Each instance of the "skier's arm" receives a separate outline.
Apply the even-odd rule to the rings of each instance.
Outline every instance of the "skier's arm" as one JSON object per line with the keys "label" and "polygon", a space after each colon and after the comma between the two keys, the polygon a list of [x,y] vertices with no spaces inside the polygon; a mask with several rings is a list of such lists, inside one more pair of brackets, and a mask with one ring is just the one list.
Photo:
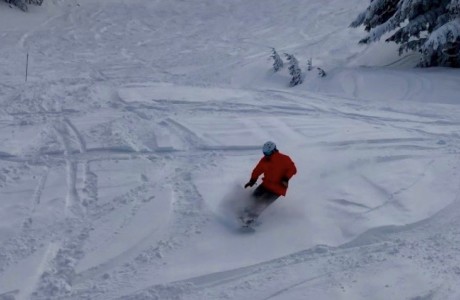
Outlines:
{"label": "skier's arm", "polygon": [[244,187],[247,188],[247,187],[251,187],[256,183],[258,178],[263,172],[263,165],[262,158],[254,169],[251,175],[251,179],[246,183]]}
{"label": "skier's arm", "polygon": [[288,181],[293,175],[295,175],[297,172],[297,170],[295,165],[293,161],[289,158],[288,159],[288,167],[285,175]]}
{"label": "skier's arm", "polygon": [[287,188],[289,184],[288,183],[291,177],[296,174],[297,170],[294,163],[293,162],[289,157],[287,160],[287,168],[285,174],[282,178],[281,180],[281,184],[285,186]]}
{"label": "skier's arm", "polygon": [[261,174],[262,175],[264,173],[263,162],[263,158],[262,158],[254,169],[251,175],[251,181],[257,181],[257,180]]}

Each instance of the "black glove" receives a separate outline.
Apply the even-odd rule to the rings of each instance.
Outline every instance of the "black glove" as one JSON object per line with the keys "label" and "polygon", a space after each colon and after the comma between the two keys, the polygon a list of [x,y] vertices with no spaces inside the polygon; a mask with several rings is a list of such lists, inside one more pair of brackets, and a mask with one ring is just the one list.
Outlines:
{"label": "black glove", "polygon": [[287,188],[288,186],[289,178],[285,177],[284,176],[281,180],[281,184],[285,186]]}
{"label": "black glove", "polygon": [[246,183],[244,187],[245,188],[254,186],[254,184],[255,184],[257,180],[252,179]]}

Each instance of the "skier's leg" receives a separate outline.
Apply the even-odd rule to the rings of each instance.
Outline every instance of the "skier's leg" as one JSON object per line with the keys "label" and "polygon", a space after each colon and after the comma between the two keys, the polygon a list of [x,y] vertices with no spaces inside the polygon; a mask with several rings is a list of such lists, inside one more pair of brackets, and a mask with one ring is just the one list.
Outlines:
{"label": "skier's leg", "polygon": [[254,191],[252,194],[252,197],[255,199],[259,199],[257,198],[263,197],[263,196],[267,191],[267,190],[261,183]]}
{"label": "skier's leg", "polygon": [[259,185],[253,192],[250,199],[249,199],[248,203],[243,209],[240,214],[240,218],[243,222],[244,223],[249,224],[254,221],[255,218],[257,218],[258,214],[253,213],[257,210],[257,206],[259,205],[259,200],[265,195],[266,191],[267,191],[263,185]]}
{"label": "skier's leg", "polygon": [[276,201],[279,197],[280,196],[269,191],[265,191],[267,192],[261,197],[257,199],[255,205],[251,214],[252,217],[256,218],[269,206]]}
{"label": "skier's leg", "polygon": [[247,219],[253,220],[257,219],[260,214],[270,205],[280,196],[268,190],[261,184],[253,193],[253,197],[252,202],[245,210],[245,215]]}
{"label": "skier's leg", "polygon": [[261,184],[256,188],[252,194],[251,198],[250,203],[245,209],[246,215],[251,216],[252,218],[253,212],[257,210],[257,206],[259,206],[261,201],[267,192],[267,189]]}

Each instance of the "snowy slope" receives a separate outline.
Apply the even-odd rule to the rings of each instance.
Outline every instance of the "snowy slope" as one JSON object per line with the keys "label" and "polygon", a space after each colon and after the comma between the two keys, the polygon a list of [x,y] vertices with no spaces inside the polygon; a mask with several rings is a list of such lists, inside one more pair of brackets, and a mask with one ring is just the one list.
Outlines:
{"label": "snowy slope", "polygon": [[[0,299],[459,299],[460,260],[459,153],[459,71],[442,69],[413,70],[416,54],[399,58],[391,45],[380,44],[364,47],[355,45],[362,33],[347,26],[367,0],[294,0],[286,4],[276,0],[194,1],[52,0],[26,14],[0,4]],[[268,139],[276,142],[281,152],[291,155],[299,171],[291,181],[288,194],[265,211],[254,233],[240,233],[226,207],[250,195],[242,187],[261,155],[260,146]],[[328,72],[326,79],[307,72],[304,85],[288,89],[288,72],[271,73],[270,47],[296,55],[304,68],[308,58]],[[30,53],[28,81],[24,82],[26,53]]]}

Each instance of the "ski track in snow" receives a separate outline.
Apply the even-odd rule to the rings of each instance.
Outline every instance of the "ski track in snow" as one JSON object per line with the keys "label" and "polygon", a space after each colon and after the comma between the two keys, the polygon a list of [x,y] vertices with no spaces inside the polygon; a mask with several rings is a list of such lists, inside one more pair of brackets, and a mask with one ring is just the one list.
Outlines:
{"label": "ski track in snow", "polygon": [[[329,292],[348,292],[360,282],[360,276],[366,276],[366,272],[372,272],[389,261],[410,261],[405,263],[409,269],[408,274],[415,274],[419,272],[431,278],[436,288],[422,287],[419,294],[410,291],[399,290],[397,297],[416,299],[428,296],[438,298],[446,297],[454,299],[458,293],[453,294],[453,281],[442,281],[447,278],[460,276],[459,264],[454,257],[459,248],[458,238],[459,230],[455,228],[445,231],[442,226],[453,221],[458,222],[458,212],[459,202],[456,201],[433,217],[413,225],[377,229],[362,236],[351,243],[337,248],[319,245],[311,249],[292,254],[259,264],[222,272],[205,275],[167,284],[157,285],[131,296],[124,296],[119,299],[134,299],[171,297],[192,299],[215,298],[235,298],[250,299],[255,295],[259,295],[260,299],[274,299],[295,298],[308,295],[308,290],[319,289],[331,297],[335,294]],[[388,289],[395,279],[388,276],[388,282],[381,283]],[[434,233],[427,236],[422,232],[428,230]],[[366,297],[373,297],[373,292],[369,291]],[[441,264],[430,264],[434,261],[441,262]],[[449,241],[454,236],[455,242]],[[435,228],[441,229],[438,233]]]}
{"label": "ski track in snow", "polygon": [[[282,47],[282,51],[317,55],[315,62],[333,65],[352,63],[356,55],[349,33],[339,25],[355,12],[338,0],[330,0],[327,6],[300,1],[308,13],[300,14],[272,0],[262,7],[246,2],[208,1],[175,5],[173,1],[132,2],[79,1],[75,2],[54,1],[46,7],[55,13],[43,18],[33,30],[0,33],[9,46],[0,47],[0,61],[8,70],[0,84],[0,199],[0,278],[0,299],[321,299],[367,299],[384,295],[396,299],[458,299],[460,292],[456,284],[460,277],[460,241],[458,183],[459,153],[457,107],[447,92],[437,105],[430,99],[442,90],[433,83],[431,78],[446,78],[445,88],[456,82],[455,75],[389,70],[351,68],[337,69],[325,83],[310,79],[310,89],[289,89],[266,78],[253,81],[267,68],[268,47]],[[289,195],[264,215],[263,223],[253,236],[241,235],[224,227],[216,218],[216,207],[232,180],[246,180],[253,164],[259,159],[260,144],[272,138],[295,159],[300,173],[293,179]],[[27,85],[22,84],[22,60],[15,53],[28,50],[31,54],[31,75]],[[388,79],[397,86],[386,94],[373,91],[377,81]],[[264,18],[273,12],[298,16],[284,25],[285,18]],[[410,58],[400,58],[391,65],[404,65]],[[390,96],[390,104],[377,101]],[[273,242],[288,244],[283,249]],[[399,277],[415,278],[406,282]],[[305,22],[299,30],[296,22]]]}

